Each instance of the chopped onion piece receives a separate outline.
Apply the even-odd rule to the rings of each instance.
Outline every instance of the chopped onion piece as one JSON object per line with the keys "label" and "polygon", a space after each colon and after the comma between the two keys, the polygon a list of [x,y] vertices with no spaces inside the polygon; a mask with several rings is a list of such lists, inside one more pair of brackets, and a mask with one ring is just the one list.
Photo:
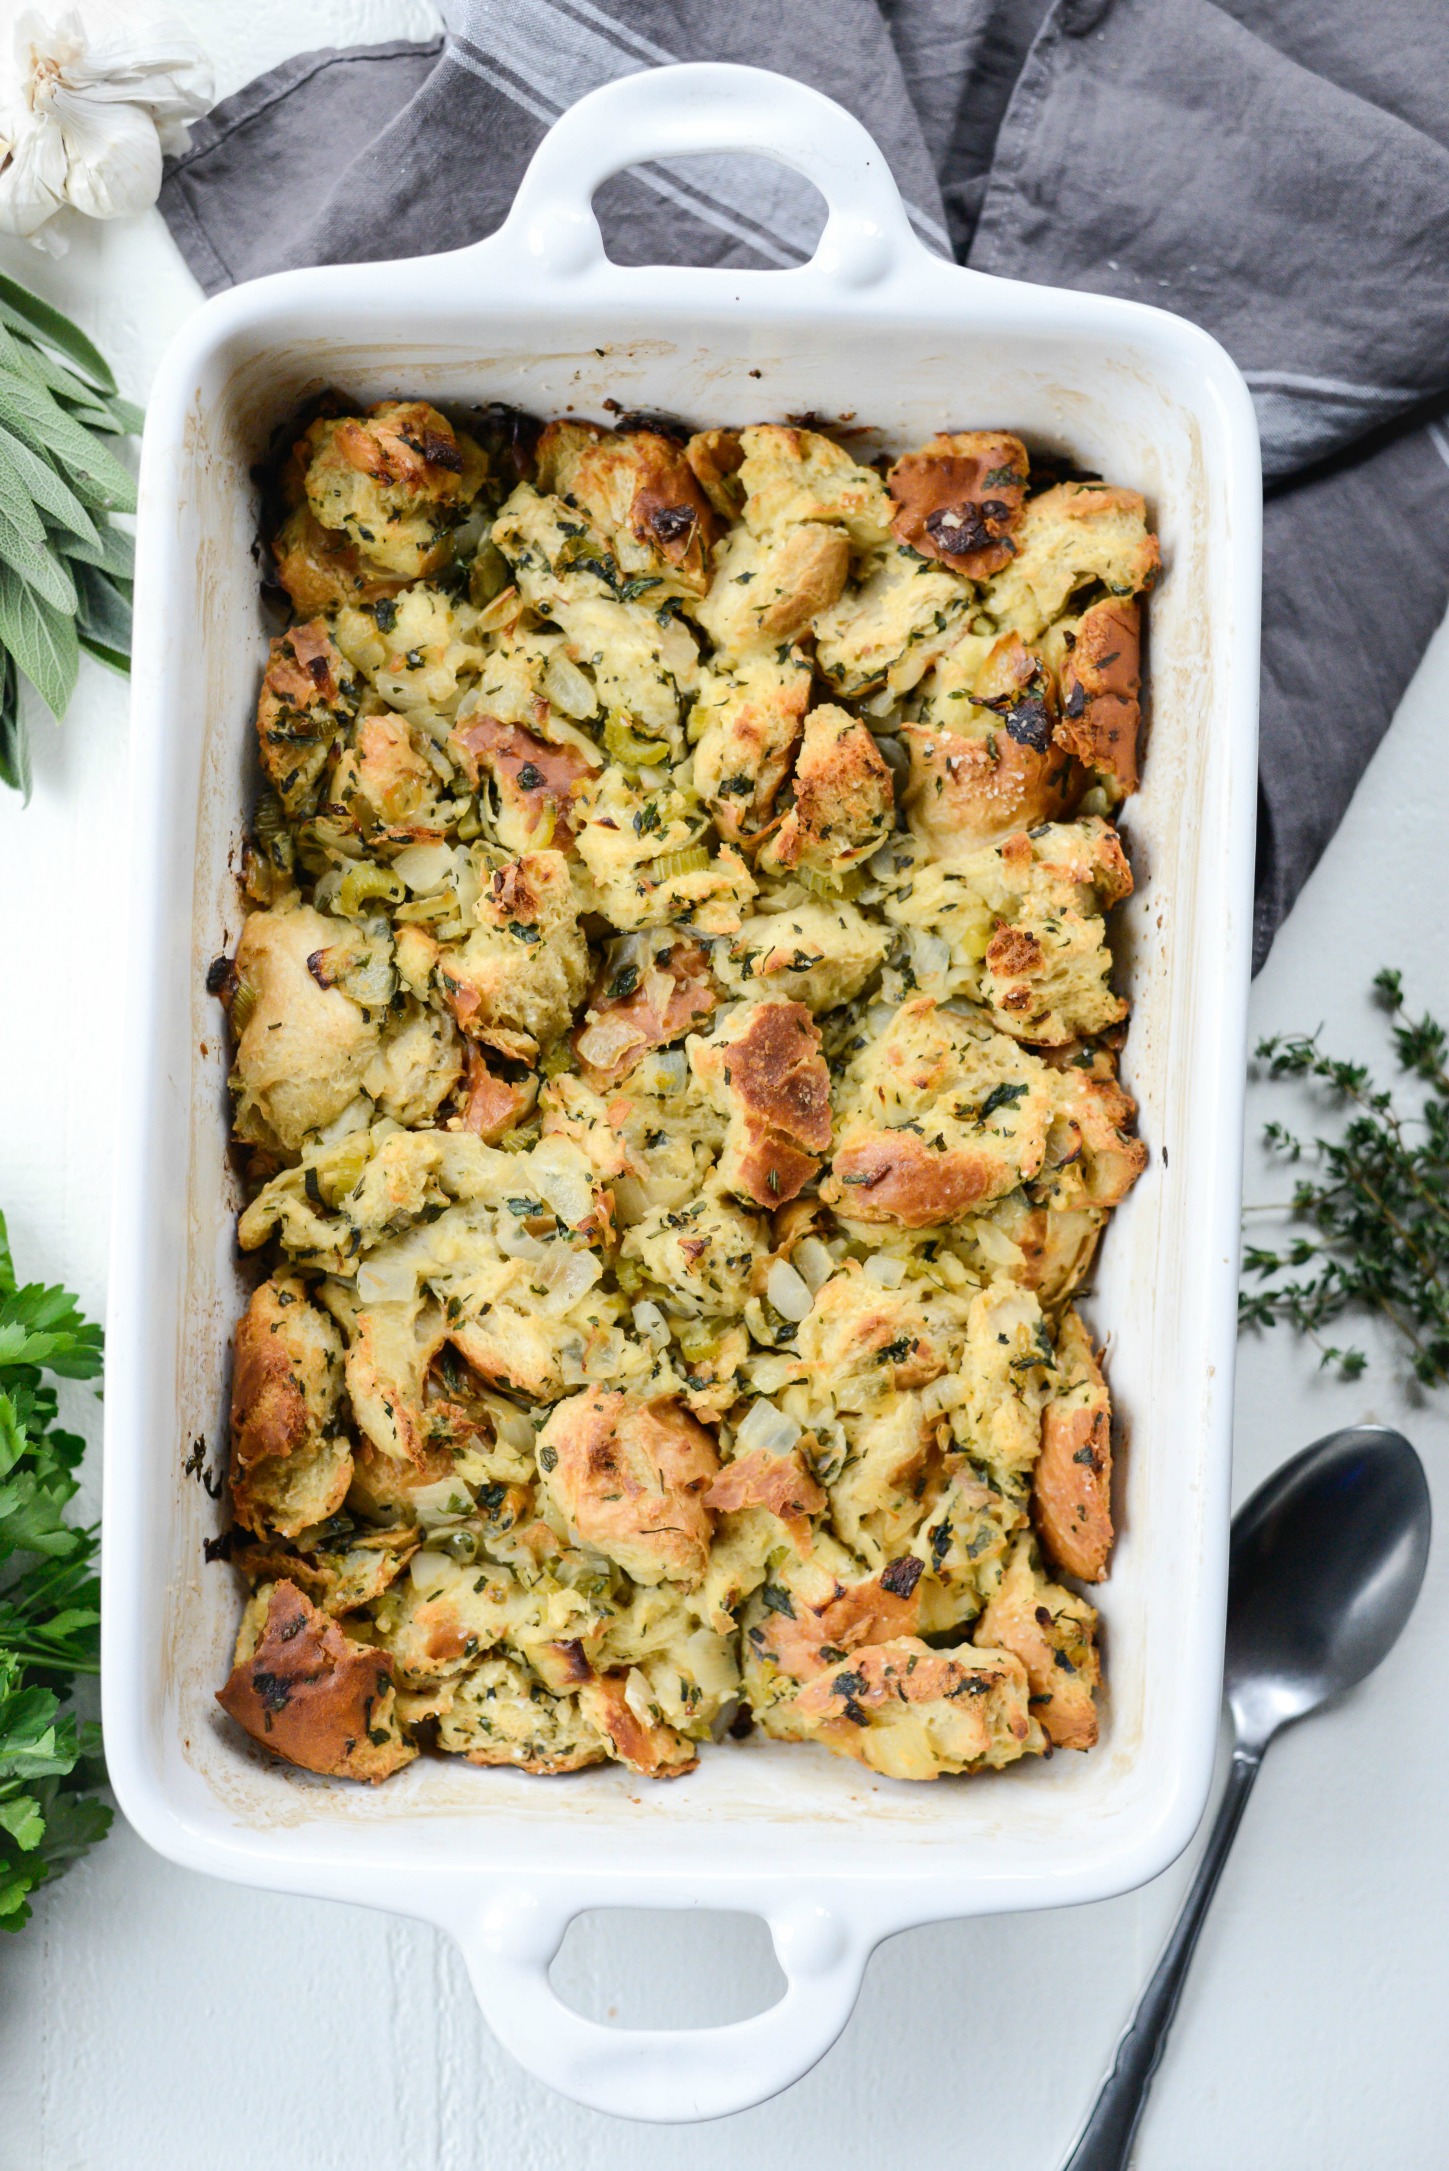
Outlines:
{"label": "chopped onion piece", "polygon": [[522,609],[516,585],[510,584],[504,588],[480,612],[477,622],[476,631],[482,634],[489,634],[510,627]]}
{"label": "chopped onion piece", "polygon": [[454,873],[453,851],[447,845],[439,843],[424,843],[407,847],[393,856],[393,869],[416,896],[439,890]]}
{"label": "chopped onion piece", "polygon": [[639,1025],[634,1021],[615,1012],[611,1012],[586,1027],[579,1035],[575,1045],[581,1061],[593,1068],[604,1070],[610,1069],[618,1057],[637,1047],[641,1038]]}
{"label": "chopped onion piece", "polygon": [[771,1401],[763,1398],[756,1400],[736,1430],[735,1441],[737,1452],[742,1454],[761,1449],[774,1454],[784,1454],[793,1449],[801,1436],[801,1427],[795,1419],[776,1407]]}
{"label": "chopped onion piece", "polygon": [[624,1700],[641,1725],[650,1725],[652,1717],[650,1707],[652,1700],[652,1691],[647,1678],[638,1667],[632,1667],[627,1675],[624,1690]]}
{"label": "chopped onion piece", "polygon": [[612,1186],[615,1208],[615,1218],[620,1227],[627,1228],[642,1220],[649,1211],[649,1202],[643,1187],[636,1178],[626,1174],[614,1179]]}
{"label": "chopped onion piece", "polygon": [[990,1263],[1007,1267],[1020,1267],[1024,1262],[1025,1256],[1020,1247],[991,1222],[983,1219],[974,1223],[974,1236],[978,1248]]}
{"label": "chopped onion piece", "polygon": [[414,1489],[408,1497],[420,1524],[427,1527],[471,1514],[475,1505],[472,1496],[461,1479],[451,1476]]}
{"label": "chopped onion piece", "polygon": [[559,1220],[570,1228],[576,1228],[589,1217],[594,1207],[594,1195],[590,1172],[579,1148],[565,1138],[544,1138],[529,1157],[530,1179]]}
{"label": "chopped onion piece", "polygon": [[454,1564],[447,1555],[439,1551],[425,1548],[416,1553],[409,1564],[409,1575],[414,1588],[421,1593],[425,1593],[446,1583],[455,1572]]}
{"label": "chopped onion piece", "polygon": [[657,1052],[651,1067],[651,1074],[648,1080],[648,1089],[662,1097],[683,1090],[688,1076],[688,1060],[682,1049]]}
{"label": "chopped onion piece", "polygon": [[748,1367],[748,1376],[750,1383],[758,1393],[769,1395],[779,1392],[791,1382],[797,1371],[797,1360],[791,1356],[763,1355],[752,1359]]}
{"label": "chopped onion piece", "polygon": [[699,659],[697,646],[687,626],[678,617],[672,617],[658,642],[658,653],[662,665],[679,679],[696,669]]}
{"label": "chopped onion piece", "polygon": [[806,1319],[812,1307],[815,1296],[809,1285],[795,1268],[784,1260],[776,1260],[770,1268],[765,1291],[772,1306],[784,1319],[797,1323]]}
{"label": "chopped onion piece", "polygon": [[672,976],[652,966],[643,979],[640,991],[647,1006],[659,1017],[663,1017],[674,990],[675,984]]}
{"label": "chopped onion piece", "polygon": [[368,1130],[381,1131],[387,1119],[376,1120],[374,1103],[366,1093],[358,1093],[328,1125],[320,1127],[315,1136],[315,1143],[320,1146],[332,1146],[344,1138]]}
{"label": "chopped onion piece", "polygon": [[829,1279],[834,1270],[835,1261],[824,1243],[810,1235],[795,1245],[792,1255],[792,1263],[813,1295]]}
{"label": "chopped onion piece", "polygon": [[556,1249],[535,1277],[536,1284],[545,1294],[545,1304],[550,1313],[558,1314],[567,1310],[593,1287],[602,1276],[601,1262],[590,1252]]}
{"label": "chopped onion piece", "polygon": [[636,1331],[655,1348],[661,1350],[667,1346],[669,1339],[669,1327],[664,1314],[652,1300],[644,1299],[633,1304],[632,1315]]}
{"label": "chopped onion piece", "polygon": [[410,1303],[416,1295],[417,1263],[403,1255],[391,1254],[386,1248],[359,1266],[356,1285],[359,1298],[364,1305],[391,1303]]}
{"label": "chopped onion piece", "polygon": [[717,1744],[722,1743],[729,1734],[743,1707],[743,1700],[737,1696],[728,1699],[723,1703],[711,1724],[711,1739]]}
{"label": "chopped onion piece", "polygon": [[576,719],[594,717],[599,707],[598,695],[594,685],[560,647],[553,651],[543,673],[544,688],[553,704],[567,715]]}
{"label": "chopped onion piece", "polygon": [[906,1276],[906,1261],[883,1254],[876,1254],[864,1261],[863,1276],[881,1287],[893,1289],[900,1287]]}
{"label": "chopped onion piece", "polygon": [[493,1418],[495,1434],[498,1440],[515,1449],[531,1451],[535,1443],[535,1430],[525,1413],[508,1408],[490,1397],[488,1405]]}
{"label": "chopped onion piece", "polygon": [[499,1214],[495,1234],[495,1240],[499,1251],[506,1257],[533,1262],[544,1261],[549,1255],[549,1246],[531,1234],[506,1210]]}
{"label": "chopped onion piece", "polygon": [[465,921],[473,917],[481,892],[481,884],[475,864],[471,858],[464,858],[455,875],[453,885],[457,897],[459,914]]}
{"label": "chopped onion piece", "polygon": [[918,979],[943,974],[950,968],[951,948],[941,937],[919,930],[910,930],[911,965]]}

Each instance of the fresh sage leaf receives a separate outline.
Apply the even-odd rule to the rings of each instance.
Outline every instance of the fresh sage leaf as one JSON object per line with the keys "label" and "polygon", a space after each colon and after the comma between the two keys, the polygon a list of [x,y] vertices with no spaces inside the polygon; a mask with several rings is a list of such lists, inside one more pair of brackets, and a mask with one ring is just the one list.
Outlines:
{"label": "fresh sage leaf", "polygon": [[73,691],[79,663],[79,643],[74,616],[44,601],[9,565],[0,563],[0,641],[9,651],[21,672],[29,679],[58,720],[63,713]]}
{"label": "fresh sage leaf", "polygon": [[39,336],[58,351],[64,354],[108,394],[116,389],[114,376],[101,353],[70,319],[14,281],[0,274],[0,316],[13,327]]}
{"label": "fresh sage leaf", "polygon": [[107,410],[113,419],[112,428],[117,434],[140,435],[144,425],[144,410],[138,405],[118,395],[112,395],[105,402]]}
{"label": "fresh sage leaf", "polygon": [[92,541],[85,541],[60,529],[52,531],[52,545],[70,561],[98,566],[114,578],[130,579],[134,570],[134,538],[127,532],[116,528],[107,521],[101,521]]}
{"label": "fresh sage leaf", "polygon": [[99,545],[99,530],[86,507],[70,488],[49,460],[13,434],[0,427],[0,454],[16,472],[40,512],[88,545]]}
{"label": "fresh sage leaf", "polygon": [[132,639],[132,616],[130,603],[103,571],[79,561],[74,568],[79,600],[77,614],[78,631],[88,644],[93,642],[109,652],[128,657]]}
{"label": "fresh sage leaf", "polygon": [[[106,440],[138,431],[142,411],[119,394],[111,369],[89,339],[64,314],[0,273],[0,783],[30,797],[31,764],[22,681],[27,680],[59,719],[74,689],[82,650],[119,672],[128,672],[132,629],[133,539],[108,516],[135,510],[135,483]],[[5,1823],[0,1816],[0,1923],[18,1900],[7,1878]],[[10,1502],[12,1535],[37,1505],[23,1485]],[[4,1395],[0,1393],[0,1480],[8,1466]],[[3,1698],[5,1596],[0,1578],[0,1702]],[[0,1319],[0,1369],[16,1359]],[[0,1482],[0,1525],[4,1522],[9,1494]],[[0,1769],[0,1807],[12,1798]],[[5,1290],[6,1261],[0,1255],[0,1296]]]}
{"label": "fresh sage leaf", "polygon": [[37,544],[0,508],[0,559],[20,574],[36,593],[58,610],[73,614],[77,607],[77,591],[73,580],[63,560],[55,555],[44,540]]}
{"label": "fresh sage leaf", "polygon": [[24,478],[6,452],[4,446],[0,444],[0,515],[37,547],[43,548],[46,540],[44,525],[34,499],[34,494],[27,486]]}
{"label": "fresh sage leaf", "polygon": [[72,487],[87,506],[125,512],[135,511],[135,482],[105,446],[63,410],[40,384],[7,370],[0,370],[0,423],[39,453],[50,456],[66,470]]}
{"label": "fresh sage leaf", "polygon": [[128,676],[130,671],[130,650],[121,650],[110,647],[78,628],[78,640],[80,648],[97,660],[122,676]]}
{"label": "fresh sage leaf", "polygon": [[21,794],[24,801],[28,802],[32,785],[32,779],[27,730],[20,712],[18,674],[10,655],[0,650],[0,782]]}
{"label": "fresh sage leaf", "polygon": [[15,373],[30,376],[60,398],[101,414],[108,412],[106,396],[87,384],[41,347],[25,336],[18,338],[0,323],[0,366]]}

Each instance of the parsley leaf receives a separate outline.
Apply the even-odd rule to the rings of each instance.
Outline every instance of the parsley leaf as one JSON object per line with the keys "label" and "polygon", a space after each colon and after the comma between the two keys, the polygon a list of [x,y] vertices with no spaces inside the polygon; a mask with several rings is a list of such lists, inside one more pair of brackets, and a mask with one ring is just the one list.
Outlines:
{"label": "parsley leaf", "polygon": [[66,1707],[78,1680],[99,1671],[99,1582],[95,1572],[96,1532],[67,1522],[64,1511],[78,1489],[75,1474],[85,1442],[59,1427],[55,1378],[92,1379],[102,1369],[101,1335],[68,1292],[36,1284],[18,1285],[4,1220],[0,1214],[0,1928],[17,1931],[30,1917],[29,1895],[105,1834],[112,1812],[88,1790],[103,1781],[99,1728]]}

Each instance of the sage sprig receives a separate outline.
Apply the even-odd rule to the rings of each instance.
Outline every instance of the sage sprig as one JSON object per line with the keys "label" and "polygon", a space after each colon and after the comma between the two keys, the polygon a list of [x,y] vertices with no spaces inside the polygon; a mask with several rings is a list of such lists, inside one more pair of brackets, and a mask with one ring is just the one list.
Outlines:
{"label": "sage sprig", "polygon": [[1366,1368],[1363,1351],[1323,1341],[1323,1330],[1348,1310],[1378,1313],[1402,1340],[1414,1377],[1427,1388],[1449,1385],[1449,1038],[1443,1025],[1427,1013],[1416,1022],[1405,1009],[1401,974],[1385,969],[1375,978],[1375,993],[1390,1014],[1399,1069],[1427,1087],[1416,1110],[1400,1106],[1392,1092],[1376,1087],[1367,1066],[1328,1055],[1317,1034],[1266,1038],[1255,1051],[1271,1077],[1315,1081],[1346,1118],[1339,1137],[1302,1140],[1276,1120],[1265,1125],[1264,1140],[1290,1165],[1312,1158],[1319,1172],[1296,1181],[1289,1202],[1248,1211],[1287,1213],[1313,1230],[1276,1248],[1245,1245],[1243,1266],[1262,1286],[1239,1294],[1240,1324],[1267,1327],[1287,1321],[1317,1343],[1321,1363],[1352,1379]]}
{"label": "sage sprig", "polygon": [[27,679],[59,720],[74,689],[82,648],[120,671],[129,668],[133,542],[112,517],[135,511],[135,482],[105,440],[139,431],[142,411],[119,395],[111,369],[95,346],[68,318],[15,281],[0,275],[0,781],[28,796],[32,769],[20,704],[20,678]]}

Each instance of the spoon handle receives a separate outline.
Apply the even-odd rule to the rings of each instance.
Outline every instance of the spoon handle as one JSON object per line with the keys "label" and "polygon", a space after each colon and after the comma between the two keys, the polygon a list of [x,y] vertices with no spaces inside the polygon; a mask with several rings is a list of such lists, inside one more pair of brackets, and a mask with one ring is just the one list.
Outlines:
{"label": "spoon handle", "polygon": [[1262,1749],[1238,1747],[1234,1753],[1226,1786],[1205,1850],[1164,1952],[1139,2001],[1077,2144],[1062,2171],[1127,2171],[1131,2146],[1152,2080],[1163,2053],[1194,1949],[1261,1761]]}

